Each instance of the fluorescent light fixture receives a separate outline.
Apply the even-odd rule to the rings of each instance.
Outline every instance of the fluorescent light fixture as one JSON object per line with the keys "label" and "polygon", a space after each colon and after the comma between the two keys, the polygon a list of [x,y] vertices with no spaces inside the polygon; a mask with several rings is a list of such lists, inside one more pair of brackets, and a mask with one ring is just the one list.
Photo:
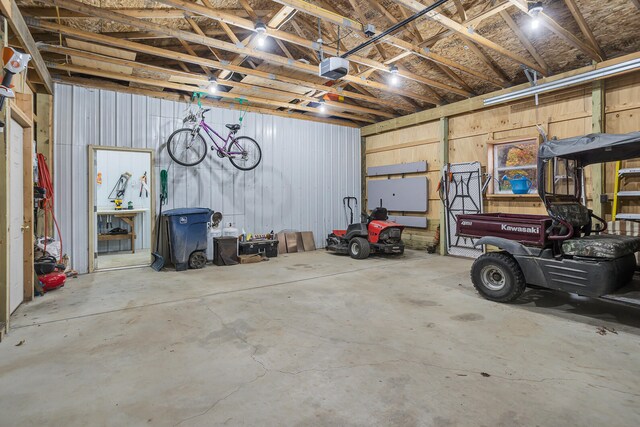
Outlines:
{"label": "fluorescent light fixture", "polygon": [[640,68],[640,58],[637,58],[584,73],[550,82],[541,84],[517,91],[485,99],[483,102],[484,106],[490,106],[539,94],[577,85],[615,75],[635,70]]}

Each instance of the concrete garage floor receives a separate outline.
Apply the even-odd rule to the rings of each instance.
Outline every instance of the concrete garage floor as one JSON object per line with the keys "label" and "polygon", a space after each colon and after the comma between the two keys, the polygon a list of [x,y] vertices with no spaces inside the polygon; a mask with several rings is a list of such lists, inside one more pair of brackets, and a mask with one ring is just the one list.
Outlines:
{"label": "concrete garage floor", "polygon": [[[467,275],[471,261],[410,251],[402,258],[371,258],[361,262],[320,251],[282,256],[265,263],[230,267],[209,267],[200,271],[156,273],[147,268],[88,274],[18,310],[11,332],[0,345],[0,426],[170,425],[195,426],[230,425],[275,426],[296,425],[367,426],[376,425],[415,426],[536,426],[580,425],[637,426],[640,419],[640,310],[544,291],[529,290],[519,304],[501,305],[483,300],[474,292]],[[603,325],[618,333],[596,333]]]}

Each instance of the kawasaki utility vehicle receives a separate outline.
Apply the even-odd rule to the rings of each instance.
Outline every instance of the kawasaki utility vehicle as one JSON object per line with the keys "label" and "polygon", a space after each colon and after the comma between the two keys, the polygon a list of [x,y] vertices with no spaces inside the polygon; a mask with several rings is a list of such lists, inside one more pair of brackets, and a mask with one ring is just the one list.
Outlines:
{"label": "kawasaki utility vehicle", "polygon": [[520,297],[527,285],[531,285],[593,297],[598,297],[633,304],[640,304],[640,277],[634,275],[636,268],[635,252],[640,251],[640,238],[635,237],[606,234],[607,223],[596,215],[583,204],[584,166],[640,157],[640,132],[622,135],[596,134],[567,139],[547,141],[540,146],[538,156],[538,192],[549,215],[497,214],[458,215],[458,236],[477,238],[476,245],[494,245],[501,251],[485,253],[474,262],[471,271],[471,279],[478,292],[487,299],[500,302],[508,302]]}

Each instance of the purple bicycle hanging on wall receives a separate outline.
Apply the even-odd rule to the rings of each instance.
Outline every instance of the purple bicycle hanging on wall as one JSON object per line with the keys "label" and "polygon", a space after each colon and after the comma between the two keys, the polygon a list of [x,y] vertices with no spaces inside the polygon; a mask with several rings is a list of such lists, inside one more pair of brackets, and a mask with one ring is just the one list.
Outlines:
{"label": "purple bicycle hanging on wall", "polygon": [[[184,120],[184,124],[195,123],[192,127],[181,128],[171,134],[167,143],[167,149],[170,156],[176,163],[185,166],[195,166],[203,161],[207,153],[207,144],[201,133],[202,128],[214,144],[211,148],[221,158],[228,158],[232,165],[238,169],[248,171],[257,167],[261,160],[262,153],[259,145],[254,139],[244,136],[236,137],[237,132],[241,129],[241,124],[225,124],[229,131],[226,139],[210,127],[204,120],[204,115],[210,108],[204,109],[200,108],[197,113],[189,113]],[[216,141],[216,137],[221,141],[221,145]]]}

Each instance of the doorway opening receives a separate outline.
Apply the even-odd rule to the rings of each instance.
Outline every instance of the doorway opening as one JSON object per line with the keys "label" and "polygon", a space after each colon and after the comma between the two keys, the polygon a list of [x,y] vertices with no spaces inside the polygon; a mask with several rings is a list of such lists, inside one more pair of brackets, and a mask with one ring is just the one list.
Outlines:
{"label": "doorway opening", "polygon": [[90,179],[89,186],[90,191],[89,210],[89,272],[104,270],[145,266],[150,265],[154,226],[154,201],[153,180],[155,175],[152,150],[109,147],[89,146]]}

